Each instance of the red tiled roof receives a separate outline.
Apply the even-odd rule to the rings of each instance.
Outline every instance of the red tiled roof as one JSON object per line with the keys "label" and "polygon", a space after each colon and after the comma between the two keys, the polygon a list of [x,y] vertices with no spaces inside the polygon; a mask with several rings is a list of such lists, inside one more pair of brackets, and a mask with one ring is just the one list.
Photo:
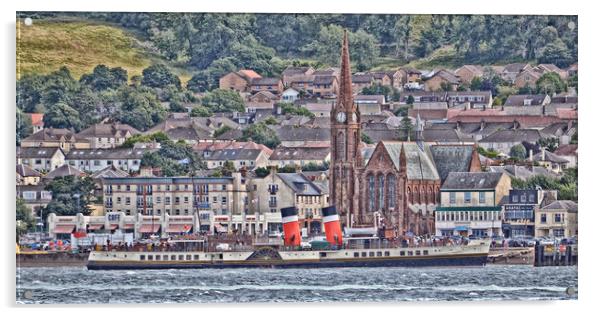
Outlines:
{"label": "red tiled roof", "polygon": [[253,70],[243,69],[238,72],[238,73],[250,79],[257,78],[261,78],[261,75],[260,75]]}
{"label": "red tiled roof", "polygon": [[562,108],[558,108],[556,109],[558,118],[563,119],[572,119],[576,120],[578,118],[578,114],[577,110],[573,109]]}
{"label": "red tiled roof", "polygon": [[43,120],[44,114],[42,113],[31,113],[31,121],[33,126],[42,126],[44,125]]}

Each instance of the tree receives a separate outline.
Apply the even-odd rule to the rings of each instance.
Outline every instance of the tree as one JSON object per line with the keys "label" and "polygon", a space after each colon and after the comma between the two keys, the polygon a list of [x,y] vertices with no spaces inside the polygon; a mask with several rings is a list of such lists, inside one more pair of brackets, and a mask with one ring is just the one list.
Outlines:
{"label": "tree", "polygon": [[373,141],[372,140],[367,134],[363,133],[361,135],[361,141],[367,144],[373,144]]}
{"label": "tree", "polygon": [[364,87],[361,92],[361,94],[366,95],[384,95],[388,99],[391,94],[392,94],[392,90],[390,86],[385,86],[381,84],[377,83],[378,84],[372,84],[372,85],[368,87]]}
{"label": "tree", "polygon": [[219,78],[226,74],[230,72],[236,71],[237,68],[235,64],[235,60],[230,57],[226,58],[223,58],[213,61],[210,66],[206,69],[194,75],[187,83],[187,89],[191,91],[198,92],[205,92],[210,91],[219,87]]}
{"label": "tree", "polygon": [[169,111],[171,112],[180,113],[184,113],[188,112],[188,110],[181,102],[177,101],[171,101],[169,105]]}
{"label": "tree", "polygon": [[206,107],[211,111],[215,113],[226,112],[231,112],[235,111],[240,112],[244,112],[244,101],[240,95],[236,91],[221,89],[215,89],[204,96],[201,100],[201,104]]}
{"label": "tree", "polygon": [[232,161],[225,161],[224,164],[213,173],[212,176],[217,177],[228,177],[232,176],[232,173],[237,171]]}
{"label": "tree", "polygon": [[549,72],[542,75],[536,82],[536,88],[538,93],[552,95],[566,91],[566,85],[557,73],[553,72]]}
{"label": "tree", "polygon": [[511,157],[519,160],[523,160],[525,159],[527,154],[526,151],[525,147],[521,144],[518,144],[511,147],[510,154]]}
{"label": "tree", "polygon": [[471,81],[470,86],[470,90],[473,91],[477,91],[481,90],[483,85],[483,81],[481,77],[474,77]]}
{"label": "tree", "polygon": [[121,106],[118,111],[114,114],[114,119],[130,125],[141,130],[145,130],[153,126],[162,121],[167,117],[167,113],[165,109],[160,103],[155,94],[150,90],[146,89],[143,87],[125,87],[120,90],[118,98],[122,101]]}
{"label": "tree", "polygon": [[190,116],[193,117],[209,117],[213,115],[213,114],[207,107],[201,106],[197,106],[193,107],[190,113]]}
{"label": "tree", "polygon": [[226,125],[223,126],[215,130],[213,134],[213,137],[216,138],[231,130],[232,130],[232,128]]}
{"label": "tree", "polygon": [[254,170],[254,171],[257,177],[263,178],[269,174],[271,172],[265,167],[259,167]]}
{"label": "tree", "polygon": [[278,121],[272,116],[270,116],[264,120],[262,121],[267,125],[277,125],[278,123]]}
{"label": "tree", "polygon": [[404,116],[401,121],[401,128],[402,136],[401,134],[402,140],[408,140],[408,142],[411,138],[412,131],[414,130],[414,127],[411,120],[408,116]]}
{"label": "tree", "polygon": [[141,159],[141,166],[157,168],[160,168],[164,176],[170,177],[175,176],[188,176],[195,173],[198,170],[206,169],[206,163],[202,161],[200,156],[195,152],[191,146],[182,141],[174,142],[170,140],[161,141],[161,147],[159,151],[151,152],[146,152]]}
{"label": "tree", "polygon": [[155,132],[151,134],[137,134],[130,137],[120,146],[123,148],[133,148],[134,144],[139,143],[159,142],[160,143],[167,141],[169,141],[169,137],[163,132]]}
{"label": "tree", "polygon": [[310,118],[314,118],[316,116],[306,108],[298,106],[293,105],[295,104],[289,103],[281,102],[276,104],[276,106],[280,107],[281,111],[282,114],[287,115],[285,114],[298,115],[305,116]]}
{"label": "tree", "polygon": [[541,53],[541,57],[538,59],[539,63],[547,63],[554,64],[559,67],[564,68],[569,66],[574,60],[573,56],[571,56],[571,53],[566,44],[562,40],[558,39],[544,46]]}
{"label": "tree", "polygon": [[558,147],[559,143],[558,139],[554,137],[549,137],[547,138],[543,138],[539,140],[538,140],[537,144],[543,149],[545,149],[550,152],[554,152]]}
{"label": "tree", "polygon": [[141,83],[143,85],[154,88],[165,88],[170,85],[174,85],[179,89],[181,89],[181,83],[179,77],[172,72],[168,67],[162,64],[154,64],[143,70],[143,77]]}
{"label": "tree", "polygon": [[412,96],[414,95],[410,95],[407,97],[406,104],[411,105],[413,105],[415,101],[414,97]]}
{"label": "tree", "polygon": [[26,205],[23,199],[17,197],[16,202],[16,236],[18,241],[20,236],[31,230],[35,225],[35,221],[32,215],[32,211]]}
{"label": "tree", "polygon": [[80,113],[71,107],[66,103],[61,101],[49,107],[48,111],[45,114],[43,119],[45,127],[62,128],[70,129],[72,128],[78,131],[82,129],[83,125],[80,119]]}
{"label": "tree", "polygon": [[51,192],[53,199],[44,209],[44,216],[50,213],[54,213],[60,216],[73,216],[80,212],[84,215],[89,215],[92,211],[90,204],[95,186],[94,181],[88,176],[81,178],[74,176],[67,176],[53,179],[45,188],[47,190]]}
{"label": "tree", "polygon": [[265,123],[261,122],[249,126],[243,130],[243,136],[238,140],[243,141],[253,140],[256,143],[265,145],[272,149],[276,148],[281,142],[277,135],[275,131],[269,128]]}
{"label": "tree", "polygon": [[104,65],[97,65],[93,70],[92,74],[83,74],[80,79],[80,83],[89,86],[96,91],[101,91],[109,89],[116,89],[122,86],[127,84],[127,71],[120,67],[110,68]]}
{"label": "tree", "polygon": [[21,140],[27,137],[32,134],[33,130],[31,119],[30,115],[24,114],[18,107],[16,110],[16,142],[17,146],[20,144]]}

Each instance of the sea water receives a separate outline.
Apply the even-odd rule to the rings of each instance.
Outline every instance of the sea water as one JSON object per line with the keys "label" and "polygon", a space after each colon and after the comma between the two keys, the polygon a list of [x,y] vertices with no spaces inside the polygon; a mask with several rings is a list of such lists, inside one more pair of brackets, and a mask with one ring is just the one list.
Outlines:
{"label": "sea water", "polygon": [[441,268],[331,268],[309,269],[198,269],[89,271],[83,267],[45,268],[17,268],[16,298],[18,303],[92,304],[113,303],[138,303],[273,302],[340,302],[411,301],[510,300],[554,300],[577,299],[577,267],[536,267],[521,265],[492,265],[483,267]]}

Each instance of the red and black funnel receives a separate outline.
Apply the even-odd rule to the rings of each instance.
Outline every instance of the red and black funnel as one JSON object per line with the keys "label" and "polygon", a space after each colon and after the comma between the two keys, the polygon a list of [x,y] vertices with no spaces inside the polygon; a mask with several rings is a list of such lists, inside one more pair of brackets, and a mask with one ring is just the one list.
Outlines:
{"label": "red and black funnel", "polygon": [[286,207],[281,209],[282,222],[284,233],[284,246],[300,246],[301,242],[301,236],[299,223],[298,218],[298,211],[296,207]]}
{"label": "red and black funnel", "polygon": [[322,221],[324,225],[326,237],[327,240],[330,244],[335,245],[342,246],[343,242],[343,238],[341,228],[339,216],[335,206],[329,206],[322,209]]}

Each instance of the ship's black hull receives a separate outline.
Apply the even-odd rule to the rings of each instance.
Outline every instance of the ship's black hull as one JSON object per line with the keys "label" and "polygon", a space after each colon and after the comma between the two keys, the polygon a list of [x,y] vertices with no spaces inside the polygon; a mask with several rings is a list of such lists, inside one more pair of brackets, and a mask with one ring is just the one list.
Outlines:
{"label": "ship's black hull", "polygon": [[384,259],[336,260],[305,261],[289,262],[282,260],[265,262],[257,261],[241,261],[230,263],[216,262],[212,263],[184,262],[173,263],[169,262],[147,262],[101,261],[89,261],[87,267],[90,270],[122,270],[145,269],[214,269],[247,268],[331,268],[354,267],[438,267],[461,266],[484,266],[487,261],[487,254],[476,255],[441,257],[388,258]]}

